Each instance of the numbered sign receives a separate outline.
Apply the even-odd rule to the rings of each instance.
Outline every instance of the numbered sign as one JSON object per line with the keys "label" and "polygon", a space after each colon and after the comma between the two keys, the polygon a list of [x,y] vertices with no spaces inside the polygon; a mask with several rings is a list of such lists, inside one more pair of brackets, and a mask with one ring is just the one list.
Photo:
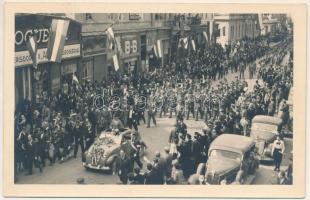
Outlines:
{"label": "numbered sign", "polygon": [[125,54],[137,53],[138,51],[138,45],[137,40],[128,40],[124,42],[124,48]]}

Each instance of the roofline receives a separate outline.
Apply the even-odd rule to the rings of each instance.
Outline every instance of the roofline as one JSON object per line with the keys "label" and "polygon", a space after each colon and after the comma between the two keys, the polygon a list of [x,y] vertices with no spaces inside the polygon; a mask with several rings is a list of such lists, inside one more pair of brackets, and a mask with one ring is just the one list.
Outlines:
{"label": "roofline", "polygon": [[17,15],[22,16],[22,15],[27,16],[32,15],[43,16],[50,17],[56,19],[63,19],[73,21],[81,25],[83,24],[79,21],[71,18],[69,18],[65,16],[57,16],[49,14],[43,14],[37,13],[39,14],[35,13],[16,13]]}

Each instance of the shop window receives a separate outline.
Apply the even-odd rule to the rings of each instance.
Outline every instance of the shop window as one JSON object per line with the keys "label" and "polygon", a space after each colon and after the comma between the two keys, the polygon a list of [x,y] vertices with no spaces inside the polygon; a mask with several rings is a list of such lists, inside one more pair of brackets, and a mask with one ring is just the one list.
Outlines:
{"label": "shop window", "polygon": [[45,64],[40,64],[37,69],[38,70],[33,70],[33,87],[34,91],[33,92],[34,96],[40,96],[42,95],[44,91],[49,92],[49,83],[50,77],[49,64],[47,63]]}
{"label": "shop window", "polygon": [[75,62],[63,62],[61,65],[61,71],[62,83],[67,83],[71,84],[72,82],[73,73],[76,73],[77,71],[77,63]]}
{"label": "shop window", "polygon": [[83,61],[83,78],[81,79],[86,80],[92,81],[93,80],[94,70],[94,63],[93,59],[89,59],[91,60],[87,60]]}
{"label": "shop window", "polygon": [[163,18],[162,14],[160,14],[156,13],[155,16],[155,20],[162,20]]}

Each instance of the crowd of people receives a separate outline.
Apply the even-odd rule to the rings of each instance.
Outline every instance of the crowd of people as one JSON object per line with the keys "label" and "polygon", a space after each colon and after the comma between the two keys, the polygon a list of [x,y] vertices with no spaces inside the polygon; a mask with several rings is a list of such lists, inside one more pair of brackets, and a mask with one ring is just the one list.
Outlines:
{"label": "crowd of people", "polygon": [[[217,44],[208,48],[201,47],[191,54],[180,63],[172,63],[171,67],[159,68],[151,72],[137,75],[115,73],[111,74],[109,81],[95,82],[88,81],[77,83],[68,81],[56,95],[49,96],[47,92],[37,96],[33,102],[26,99],[17,107],[15,115],[15,153],[16,173],[27,170],[28,174],[32,174],[34,166],[42,172],[47,160],[51,166],[57,161],[61,163],[71,157],[76,158],[80,148],[82,154],[88,149],[100,132],[109,128],[114,118],[119,118],[126,127],[133,128],[138,131],[140,124],[144,123],[147,127],[151,127],[151,120],[156,127],[156,117],[167,116],[176,118],[175,128],[171,132],[169,139],[170,146],[164,149],[165,154],[157,153],[155,158],[146,165],[147,173],[140,175],[140,167],[122,174],[122,183],[155,184],[178,184],[186,182],[197,169],[199,164],[207,160],[208,145],[217,136],[225,132],[248,135],[252,118],[258,114],[268,115],[272,116],[278,114],[283,120],[285,125],[289,124],[289,109],[286,103],[293,80],[292,52],[291,41],[279,44],[282,48],[270,48],[259,41],[245,38],[233,46],[223,48]],[[201,133],[196,132],[193,136],[187,132],[185,120],[192,116],[195,120],[204,120],[205,124]],[[248,67],[250,78],[262,79],[262,82],[257,81],[252,92],[248,87],[248,83],[244,79],[244,73]],[[240,72],[230,83],[225,77],[230,69],[231,73]],[[289,63],[282,65],[284,58],[289,55]],[[220,81],[216,86],[212,84],[214,80]]]}

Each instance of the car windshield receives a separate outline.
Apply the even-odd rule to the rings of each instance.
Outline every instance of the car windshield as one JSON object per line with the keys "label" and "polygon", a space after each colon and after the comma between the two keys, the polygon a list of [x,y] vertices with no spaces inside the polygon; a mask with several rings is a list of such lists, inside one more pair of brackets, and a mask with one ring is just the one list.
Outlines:
{"label": "car windshield", "polygon": [[268,132],[272,132],[276,133],[278,128],[278,126],[273,124],[261,123],[253,123],[251,129],[254,130],[264,131]]}
{"label": "car windshield", "polygon": [[211,151],[209,159],[217,159],[221,160],[226,159],[234,160],[240,162],[242,159],[242,155],[238,153],[230,151],[216,149]]}

